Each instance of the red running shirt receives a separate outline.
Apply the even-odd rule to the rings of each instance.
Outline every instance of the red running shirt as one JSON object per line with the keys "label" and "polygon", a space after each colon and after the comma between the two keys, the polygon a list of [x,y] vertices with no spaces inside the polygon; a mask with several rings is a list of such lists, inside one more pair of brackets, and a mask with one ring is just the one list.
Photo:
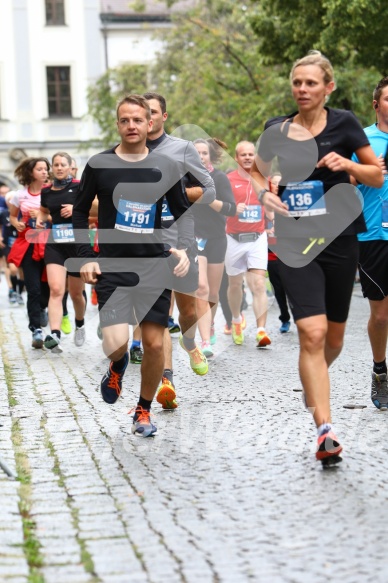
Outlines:
{"label": "red running shirt", "polygon": [[232,187],[233,194],[235,199],[236,205],[240,203],[244,203],[249,206],[258,207],[261,213],[261,218],[259,221],[251,222],[243,222],[240,220],[238,215],[233,217],[227,217],[226,226],[226,232],[231,234],[253,232],[262,233],[265,229],[265,217],[264,208],[258,201],[256,193],[255,193],[250,180],[240,176],[237,170],[227,174],[227,175]]}

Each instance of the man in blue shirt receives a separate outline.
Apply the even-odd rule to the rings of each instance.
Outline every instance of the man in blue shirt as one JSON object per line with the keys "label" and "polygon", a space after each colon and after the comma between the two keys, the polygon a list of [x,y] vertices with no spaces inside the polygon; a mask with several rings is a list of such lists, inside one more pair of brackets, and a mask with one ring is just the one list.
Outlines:
{"label": "man in blue shirt", "polygon": [[381,410],[388,410],[388,388],[386,355],[388,331],[388,175],[387,171],[388,145],[388,77],[384,77],[377,85],[373,93],[373,107],[376,113],[376,123],[366,128],[365,132],[375,153],[381,162],[384,178],[384,182],[382,188],[374,188],[363,185],[358,185],[364,200],[364,215],[367,227],[367,231],[358,235],[360,247],[359,272],[363,295],[368,298],[370,306],[370,316],[368,324],[368,331],[373,357],[373,364],[371,398],[375,406]]}

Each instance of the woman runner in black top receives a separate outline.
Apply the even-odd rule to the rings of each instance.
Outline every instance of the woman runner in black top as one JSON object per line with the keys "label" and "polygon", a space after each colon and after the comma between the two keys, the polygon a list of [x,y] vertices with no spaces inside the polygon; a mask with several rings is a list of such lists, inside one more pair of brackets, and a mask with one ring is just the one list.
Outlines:
{"label": "woman runner in black top", "polygon": [[201,347],[203,354],[207,357],[213,356],[211,345],[216,341],[213,323],[219,300],[219,292],[222,279],[227,242],[225,229],[226,221],[226,216],[234,216],[236,212],[236,206],[230,182],[225,173],[213,167],[222,159],[222,148],[226,149],[226,144],[216,139],[197,139],[194,143],[203,164],[207,169],[215,184],[216,198],[210,205],[202,205],[194,204],[192,208],[195,224],[195,233],[198,245],[199,277],[199,287],[197,293],[197,308],[198,326],[202,341]]}
{"label": "woman runner in black top", "polygon": [[[70,172],[72,158],[66,152],[59,152],[52,157],[53,184],[49,187],[42,190],[41,205],[37,221],[37,228],[43,228],[51,215],[52,227],[45,250],[44,260],[46,264],[48,281],[50,289],[50,297],[48,307],[49,322],[51,334],[47,335],[43,345],[54,352],[62,352],[60,345],[61,332],[60,331],[63,313],[62,301],[66,290],[66,283],[67,271],[65,265],[66,259],[77,257],[72,221],[73,208],[79,189],[79,181],[74,179]],[[84,317],[86,306],[83,294],[84,285],[78,273],[68,273],[68,290],[74,306],[76,327],[74,335],[74,341],[77,347],[84,345],[85,337]]]}
{"label": "woman runner in black top", "polygon": [[[292,93],[299,109],[295,113],[269,120],[260,142],[252,174],[259,199],[270,210],[276,211],[275,227],[278,240],[277,251],[280,261],[279,268],[298,330],[300,345],[299,369],[306,405],[312,413],[318,429],[317,459],[326,465],[340,461],[341,446],[331,426],[329,367],[341,352],[358,257],[357,233],[365,229],[360,202],[350,182],[350,177],[363,184],[379,187],[383,180],[379,164],[359,123],[351,112],[327,108],[324,103],[335,88],[331,63],[318,51],[311,51],[308,55],[295,63],[291,73]],[[278,193],[269,192],[267,178],[270,174],[271,161],[276,157],[282,177]],[[354,151],[361,164],[350,161]]]}

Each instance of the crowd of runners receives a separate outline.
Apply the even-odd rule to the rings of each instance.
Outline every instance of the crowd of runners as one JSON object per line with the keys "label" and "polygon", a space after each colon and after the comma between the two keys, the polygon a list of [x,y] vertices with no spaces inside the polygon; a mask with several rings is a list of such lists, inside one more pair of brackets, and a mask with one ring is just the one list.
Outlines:
{"label": "crowd of runners", "polygon": [[[225,319],[224,331],[235,345],[244,346],[245,285],[250,289],[256,326],[256,346],[261,350],[272,343],[265,326],[268,308],[267,273],[279,306],[280,333],[288,333],[293,315],[300,343],[299,370],[305,405],[311,412],[318,432],[316,457],[326,466],[340,462],[342,448],[331,421],[329,368],[341,351],[357,267],[363,292],[370,304],[369,336],[373,355],[371,399],[380,411],[388,408],[386,352],[388,328],[388,244],[388,197],[386,160],[388,140],[388,77],[378,82],[372,97],[377,122],[364,130],[352,112],[330,108],[325,104],[336,87],[331,63],[316,50],[294,63],[290,77],[296,111],[269,119],[257,144],[241,140],[234,148],[235,166],[224,171],[220,169],[228,145],[217,138],[188,141],[169,136],[163,128],[168,116],[165,98],[157,93],[123,96],[116,109],[119,144],[90,158],[79,181],[75,161],[68,152],[57,152],[50,161],[44,158],[27,158],[14,170],[21,190],[7,192],[5,185],[0,190],[0,213],[3,231],[2,252],[11,303],[23,303],[22,291],[26,287],[28,322],[33,348],[62,353],[61,335],[73,329],[66,309],[69,295],[74,307],[74,343],[80,348],[86,339],[84,318],[87,300],[84,284],[92,284],[92,303],[98,302],[100,321],[97,331],[110,364],[100,383],[102,398],[112,406],[121,394],[124,374],[129,362],[142,365],[139,399],[133,411],[132,433],[146,438],[158,432],[150,412],[154,397],[166,409],[177,408],[170,332],[180,332],[179,346],[187,353],[193,373],[205,375],[216,348],[215,313],[220,303]],[[179,315],[178,323],[173,318],[174,304]]]}

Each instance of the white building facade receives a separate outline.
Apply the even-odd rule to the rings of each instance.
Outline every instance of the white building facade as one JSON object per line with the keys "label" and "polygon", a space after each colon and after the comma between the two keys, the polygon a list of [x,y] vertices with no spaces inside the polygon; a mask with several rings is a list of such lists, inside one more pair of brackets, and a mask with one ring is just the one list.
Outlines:
{"label": "white building facade", "polygon": [[[13,172],[18,162],[25,156],[45,156],[49,158],[57,151],[66,151],[76,158],[81,171],[89,156],[96,151],[90,144],[99,137],[99,129],[87,115],[87,87],[108,69],[126,63],[151,64],[163,44],[163,38],[155,39],[155,31],[168,30],[171,26],[170,11],[164,2],[148,0],[143,11],[138,12],[132,8],[130,0],[0,0],[0,181],[14,187]],[[175,5],[172,10],[181,10],[193,4],[193,0],[185,0]]]}
{"label": "white building facade", "polygon": [[0,5],[0,180],[9,184],[18,161],[26,155],[51,157],[56,150],[64,150],[75,156],[87,159],[89,151],[82,149],[82,145],[98,136],[98,128],[87,118],[86,93],[88,84],[99,76],[104,71],[99,14],[99,0],[64,0],[60,2],[47,0],[3,0]]}

